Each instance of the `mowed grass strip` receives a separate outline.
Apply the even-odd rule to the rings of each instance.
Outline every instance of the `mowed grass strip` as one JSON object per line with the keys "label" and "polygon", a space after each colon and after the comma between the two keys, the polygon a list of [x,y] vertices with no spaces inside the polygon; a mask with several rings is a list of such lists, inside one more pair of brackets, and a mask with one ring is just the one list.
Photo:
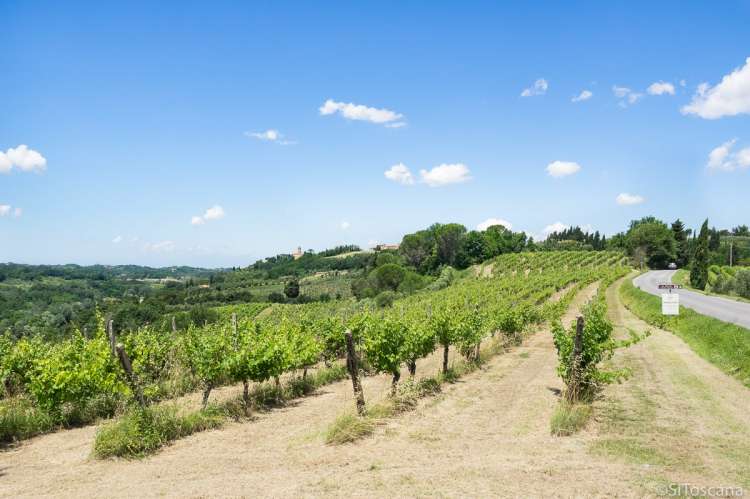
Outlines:
{"label": "mowed grass strip", "polygon": [[620,295],[625,306],[639,318],[657,327],[671,331],[683,340],[700,356],[718,367],[724,372],[736,378],[746,386],[750,388],[750,330],[742,327],[707,316],[699,314],[691,309],[680,307],[680,316],[665,316],[661,314],[661,298],[645,292],[635,287],[630,280],[625,280],[620,289]]}

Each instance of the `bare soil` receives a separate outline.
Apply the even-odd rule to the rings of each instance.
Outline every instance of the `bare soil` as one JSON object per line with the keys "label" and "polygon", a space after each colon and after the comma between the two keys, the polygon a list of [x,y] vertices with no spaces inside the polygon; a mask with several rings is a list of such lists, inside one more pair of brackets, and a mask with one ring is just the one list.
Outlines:
{"label": "bare soil", "polygon": [[[99,461],[89,457],[96,427],[65,431],[36,438],[0,454],[0,496],[130,497],[179,496],[315,497],[319,496],[354,497],[623,496],[655,495],[670,482],[750,487],[750,400],[747,389],[695,355],[682,341],[662,330],[614,358],[615,365],[629,367],[634,373],[624,384],[608,386],[595,404],[595,416],[586,430],[572,437],[551,437],[548,425],[563,386],[555,371],[557,359],[549,330],[543,329],[532,335],[523,346],[491,359],[484,367],[447,386],[440,395],[423,400],[416,410],[390,420],[370,437],[350,445],[334,446],[324,444],[324,432],[339,415],[353,407],[350,381],[336,383],[285,407],[257,415],[252,421],[227,424],[224,428],[190,436],[145,459]],[[614,287],[608,294],[614,320],[618,325],[643,330],[648,327],[621,307]],[[390,378],[381,376],[366,378],[363,386],[368,403],[387,396]],[[597,288],[593,284],[577,295],[564,319],[569,322]],[[439,354],[419,363],[417,374],[432,374],[440,368]]]}

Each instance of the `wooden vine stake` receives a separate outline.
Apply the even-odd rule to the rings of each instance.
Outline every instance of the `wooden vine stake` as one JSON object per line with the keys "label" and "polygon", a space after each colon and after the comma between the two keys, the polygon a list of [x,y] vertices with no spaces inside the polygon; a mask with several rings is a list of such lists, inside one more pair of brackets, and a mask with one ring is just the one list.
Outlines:
{"label": "wooden vine stake", "polygon": [[174,315],[173,315],[171,319],[171,326],[173,334],[176,334],[177,332],[176,319]]}
{"label": "wooden vine stake", "polygon": [[356,401],[357,410],[358,416],[364,416],[366,408],[365,407],[365,401],[361,383],[360,382],[358,374],[358,365],[353,338],[351,331],[347,330],[345,333],[346,344],[347,348],[347,368],[352,380],[353,389]]}
{"label": "wooden vine stake", "polygon": [[116,339],[113,326],[113,320],[109,319],[107,322],[106,328],[111,350],[113,356],[116,356]]}
{"label": "wooden vine stake", "polygon": [[137,401],[141,407],[145,407],[146,405],[142,391],[133,372],[130,360],[122,344],[118,343],[115,348],[116,350],[117,356],[130,384]]}
{"label": "wooden vine stake", "polygon": [[576,324],[576,329],[571,361],[571,372],[570,381],[567,392],[567,398],[569,402],[574,402],[578,400],[580,395],[581,373],[581,365],[583,346],[583,340],[584,320],[582,316],[578,316]]}

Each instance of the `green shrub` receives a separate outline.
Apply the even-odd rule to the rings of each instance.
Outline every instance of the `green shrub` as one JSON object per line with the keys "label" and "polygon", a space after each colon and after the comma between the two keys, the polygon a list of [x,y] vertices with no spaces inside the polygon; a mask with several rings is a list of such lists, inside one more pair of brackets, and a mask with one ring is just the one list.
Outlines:
{"label": "green shrub", "polygon": [[380,308],[384,308],[392,306],[393,303],[397,296],[394,291],[387,290],[382,292],[378,294],[375,298],[376,305]]}

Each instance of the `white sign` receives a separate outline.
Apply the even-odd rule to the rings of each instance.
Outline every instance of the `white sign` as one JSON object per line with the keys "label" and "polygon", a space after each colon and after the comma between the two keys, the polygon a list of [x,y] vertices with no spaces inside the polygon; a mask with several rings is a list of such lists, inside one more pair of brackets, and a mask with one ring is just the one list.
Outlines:
{"label": "white sign", "polygon": [[673,293],[661,293],[662,301],[662,315],[679,315],[679,294]]}

